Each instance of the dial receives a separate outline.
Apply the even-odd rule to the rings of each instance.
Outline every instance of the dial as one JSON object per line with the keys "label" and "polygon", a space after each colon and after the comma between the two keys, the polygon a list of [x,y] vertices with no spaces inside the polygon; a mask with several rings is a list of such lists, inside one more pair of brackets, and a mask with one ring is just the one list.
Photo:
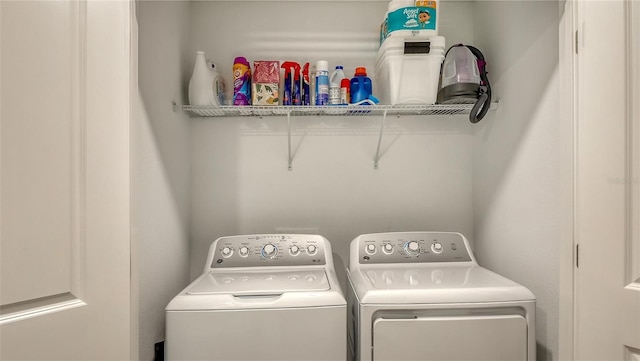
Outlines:
{"label": "dial", "polygon": [[230,248],[231,247],[225,246],[222,250],[221,252],[223,256],[224,257],[226,258],[231,256],[233,252],[234,251]]}
{"label": "dial", "polygon": [[244,257],[248,256],[249,252],[249,248],[246,246],[242,246],[239,250],[239,252],[240,256]]}
{"label": "dial", "polygon": [[414,241],[407,241],[404,246],[405,252],[409,255],[418,255],[420,251],[420,248],[418,242]]}
{"label": "dial", "polygon": [[443,252],[443,247],[441,243],[439,242],[434,242],[433,244],[432,242],[431,249],[433,253],[439,254]]}
{"label": "dial", "polygon": [[277,254],[277,248],[275,245],[271,244],[267,244],[263,246],[262,251],[262,256],[266,258],[274,258]]}
{"label": "dial", "polygon": [[375,244],[367,244],[365,248],[366,252],[371,255],[375,253],[376,252],[376,248]]}
{"label": "dial", "polygon": [[300,252],[300,248],[296,245],[292,245],[289,249],[290,254],[294,256],[297,256]]}
{"label": "dial", "polygon": [[386,254],[391,254],[393,252],[394,248],[393,244],[387,243],[383,245],[383,252]]}
{"label": "dial", "polygon": [[311,244],[307,246],[307,253],[310,255],[315,255],[317,252],[317,246],[313,244]]}

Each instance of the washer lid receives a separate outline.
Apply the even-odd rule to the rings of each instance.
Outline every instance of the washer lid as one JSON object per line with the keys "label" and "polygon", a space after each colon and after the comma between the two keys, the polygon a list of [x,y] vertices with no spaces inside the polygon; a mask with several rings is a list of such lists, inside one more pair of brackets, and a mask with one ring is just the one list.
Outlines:
{"label": "washer lid", "polygon": [[190,286],[185,292],[189,295],[214,295],[227,294],[237,296],[262,295],[275,295],[290,292],[313,291],[325,291],[330,289],[329,282],[324,270],[284,270],[280,271],[274,270],[262,270],[260,271],[218,272],[210,272],[199,280]]}
{"label": "washer lid", "polygon": [[436,266],[430,265],[421,267],[373,268],[361,269],[349,275],[361,303],[446,303],[469,302],[494,302],[535,300],[535,296],[526,288],[506,278],[479,266],[459,267]]}

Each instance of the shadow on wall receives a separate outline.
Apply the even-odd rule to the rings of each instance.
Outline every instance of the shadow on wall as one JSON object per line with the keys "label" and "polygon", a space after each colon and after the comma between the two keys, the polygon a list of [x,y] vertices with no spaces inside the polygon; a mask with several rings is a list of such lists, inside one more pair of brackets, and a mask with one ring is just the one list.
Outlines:
{"label": "shadow on wall", "polygon": [[[545,345],[537,341],[536,346],[536,361],[549,361],[553,360],[553,352]],[[547,313],[538,306],[536,309],[536,328],[547,328]]]}
{"label": "shadow on wall", "polygon": [[187,96],[187,87],[193,64],[193,56],[187,52],[189,31],[188,24],[189,4],[184,2],[162,1],[138,1],[137,14],[139,29],[138,79],[140,92],[157,150],[164,167],[164,177],[168,182],[183,224],[188,223],[188,195],[189,173],[189,131],[188,116],[181,111],[175,111],[173,105],[186,103]]}
{"label": "shadow on wall", "polygon": [[559,23],[562,16],[561,5],[555,1],[477,1],[475,5],[477,21],[475,28],[476,38],[485,41],[476,44],[484,53],[488,63],[489,78],[493,86],[494,97],[501,100],[497,112],[492,112],[480,123],[474,136],[474,192],[473,196],[475,249],[479,263],[526,286],[537,296],[536,336],[539,360],[554,360],[558,352],[558,248],[562,226],[559,215],[563,207],[560,203],[562,187],[559,174],[562,170],[560,122],[565,120],[559,118],[560,103],[559,76]]}
{"label": "shadow on wall", "polygon": [[171,298],[188,284],[189,245],[188,231],[189,213],[189,120],[183,112],[174,112],[173,103],[182,104],[188,79],[183,68],[192,68],[191,60],[185,62],[186,52],[184,48],[188,43],[189,4],[185,2],[136,1],[136,11],[138,30],[138,82],[139,92],[136,107],[135,122],[132,126],[133,170],[133,207],[134,227],[132,233],[136,249],[134,262],[138,275],[136,288],[138,303],[138,360],[151,360],[154,355],[154,344],[164,338],[164,309]]}
{"label": "shadow on wall", "polygon": [[[476,129],[476,134],[478,155],[473,177],[479,176],[475,181],[482,185],[483,192],[475,197],[481,197],[483,205],[495,198],[495,193],[501,188],[501,184],[518,154],[518,148],[523,145],[523,140],[536,115],[548,92],[558,96],[558,89],[548,87],[558,69],[558,24],[561,16],[558,3],[553,1],[482,1],[476,3],[477,22],[475,29],[481,40],[477,45],[484,53],[495,100],[500,100],[499,110],[489,113]],[[560,121],[556,118],[544,120],[555,122]],[[485,22],[481,19],[491,19],[491,24]],[[490,171],[475,171],[479,168]],[[530,19],[525,23],[521,19]]]}

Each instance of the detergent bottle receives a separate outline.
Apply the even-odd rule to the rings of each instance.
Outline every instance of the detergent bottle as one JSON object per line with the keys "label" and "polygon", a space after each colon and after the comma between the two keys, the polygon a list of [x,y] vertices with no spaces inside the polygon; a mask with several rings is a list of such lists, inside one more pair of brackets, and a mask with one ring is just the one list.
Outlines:
{"label": "detergent bottle", "polygon": [[366,99],[370,99],[372,95],[372,84],[371,79],[367,76],[366,67],[357,67],[355,71],[355,75],[350,81],[350,89],[351,103],[357,103]]}
{"label": "detergent bottle", "polygon": [[234,61],[233,70],[234,87],[233,100],[233,105],[240,106],[251,105],[251,70],[250,65],[246,58],[242,57],[236,57]]}
{"label": "detergent bottle", "polygon": [[217,106],[224,105],[224,93],[225,89],[224,80],[220,74],[215,69],[215,65],[205,59],[205,53],[201,51],[197,51],[196,56],[193,73],[190,79],[188,90],[189,104],[199,106]]}

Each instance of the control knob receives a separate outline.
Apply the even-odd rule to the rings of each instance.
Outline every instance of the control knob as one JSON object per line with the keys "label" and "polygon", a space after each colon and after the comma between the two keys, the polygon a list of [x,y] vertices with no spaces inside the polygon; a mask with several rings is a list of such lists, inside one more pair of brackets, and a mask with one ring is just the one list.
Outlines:
{"label": "control knob", "polygon": [[308,255],[314,255],[316,254],[318,249],[316,245],[312,244],[311,244],[307,246],[307,251]]}
{"label": "control knob", "polygon": [[249,248],[246,246],[242,246],[239,250],[239,252],[240,256],[244,257],[248,256],[249,252]]}
{"label": "control knob", "polygon": [[376,252],[376,248],[375,244],[367,244],[365,248],[366,252],[371,255],[375,253]]}
{"label": "control knob", "polygon": [[261,252],[263,257],[268,258],[273,258],[276,256],[277,252],[277,248],[275,245],[271,244],[267,244],[265,245],[264,245]]}
{"label": "control knob", "polygon": [[434,242],[433,244],[432,242],[431,249],[433,253],[439,254],[443,252],[443,247],[441,243],[439,242]]}
{"label": "control knob", "polygon": [[404,246],[405,252],[409,255],[418,255],[420,251],[420,248],[418,242],[414,241],[407,241]]}
{"label": "control knob", "polygon": [[300,248],[296,245],[292,245],[289,249],[290,254],[294,256],[298,255],[300,252]]}
{"label": "control knob", "polygon": [[383,249],[384,253],[389,254],[391,254],[393,252],[394,248],[392,244],[387,243],[383,245]]}
{"label": "control knob", "polygon": [[223,256],[223,257],[227,258],[231,256],[232,254],[232,249],[230,248],[231,247],[225,246],[222,250],[221,252]]}

